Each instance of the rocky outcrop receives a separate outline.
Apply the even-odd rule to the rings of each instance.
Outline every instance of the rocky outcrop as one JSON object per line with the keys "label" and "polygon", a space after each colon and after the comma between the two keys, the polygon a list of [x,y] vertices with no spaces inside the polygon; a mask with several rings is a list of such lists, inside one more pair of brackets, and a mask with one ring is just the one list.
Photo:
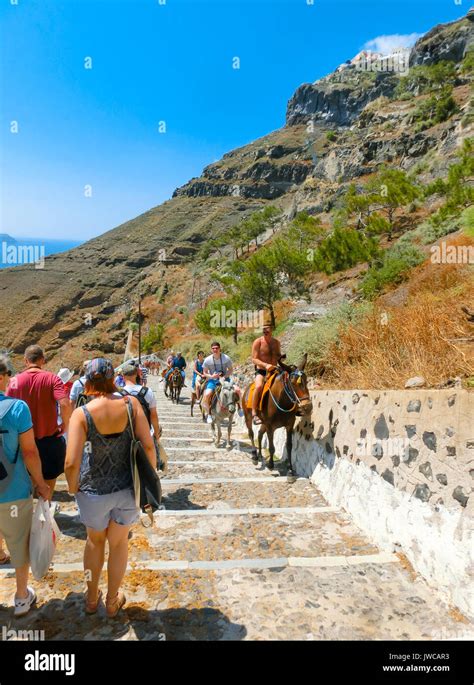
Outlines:
{"label": "rocky outcrop", "polygon": [[[312,84],[304,84],[298,88],[288,103],[286,121],[288,126],[305,123],[309,121],[320,121],[341,126],[351,125],[358,117],[367,104],[382,96],[391,96],[398,82],[398,77],[395,73],[383,72],[374,73],[359,71],[356,65],[352,64],[342,71],[339,71]],[[460,61],[474,45],[474,22],[467,18],[435,27],[416,43],[410,55],[409,65],[414,66],[423,64],[428,65],[444,60]]]}
{"label": "rocky outcrop", "polygon": [[411,53],[409,63],[410,67],[421,65],[430,65],[443,60],[454,61],[462,61],[468,50],[474,48],[474,22],[465,17],[465,19],[448,24],[439,25],[435,27],[421,38],[415,45]]}
{"label": "rocky outcrop", "polygon": [[[397,84],[396,78],[393,74],[385,73],[376,74],[372,80],[372,74],[364,74],[348,68],[346,71],[332,77],[329,81],[324,79],[313,84],[305,84],[299,87],[288,103],[286,121],[288,126],[305,123],[310,120],[321,121],[341,126],[348,126],[354,122],[368,103],[382,96],[391,96]],[[353,81],[347,79],[350,71]]]}
{"label": "rocky outcrop", "polygon": [[[184,186],[176,190],[173,197],[185,195],[189,197],[196,197],[209,196],[220,197],[228,195],[250,198],[273,199],[283,195],[292,185],[302,183],[312,171],[312,165],[307,161],[299,161],[293,160],[286,163],[274,164],[267,158],[255,162],[248,167],[243,169],[225,168],[214,165],[204,170],[203,177],[199,179],[194,179]],[[275,158],[275,149],[279,148],[276,153],[278,158],[283,155],[284,146],[275,146],[270,152]]]}

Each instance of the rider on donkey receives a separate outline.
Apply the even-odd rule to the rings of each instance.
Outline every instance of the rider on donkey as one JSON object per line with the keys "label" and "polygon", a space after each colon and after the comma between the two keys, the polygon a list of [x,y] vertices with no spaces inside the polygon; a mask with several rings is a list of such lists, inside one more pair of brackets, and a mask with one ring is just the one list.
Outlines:
{"label": "rider on donkey", "polygon": [[272,326],[270,322],[265,322],[262,331],[263,335],[254,341],[251,354],[252,362],[255,366],[255,387],[252,399],[252,418],[254,426],[262,423],[257,414],[263,388],[267,374],[276,368],[279,360],[282,356],[280,342],[272,336]]}
{"label": "rider on donkey", "polygon": [[207,415],[207,423],[212,424],[212,419],[210,415],[210,400],[219,383],[219,378],[223,378],[228,381],[233,371],[233,363],[229,356],[221,352],[221,348],[219,342],[213,342],[211,346],[212,354],[207,357],[204,361],[202,374],[206,380],[205,387],[202,398],[201,406]]}
{"label": "rider on donkey", "polygon": [[193,367],[192,388],[193,394],[195,394],[196,399],[199,403],[200,398],[201,388],[201,383],[204,379],[203,372],[204,352],[200,350],[197,354],[197,358],[195,359]]}
{"label": "rider on donkey", "polygon": [[171,360],[169,356],[167,361],[169,369],[166,372],[165,377],[165,381],[167,381],[169,376],[174,369],[177,368],[180,370],[183,380],[183,385],[185,380],[185,374],[186,362],[184,357],[183,357],[181,352],[178,352],[176,356],[174,356]]}

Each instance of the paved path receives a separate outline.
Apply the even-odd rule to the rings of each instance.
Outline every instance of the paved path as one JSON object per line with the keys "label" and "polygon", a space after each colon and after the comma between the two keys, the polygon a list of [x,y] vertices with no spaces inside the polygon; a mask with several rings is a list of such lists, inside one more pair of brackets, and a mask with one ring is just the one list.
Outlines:
{"label": "paved path", "polygon": [[355,526],[348,515],[330,506],[308,479],[299,479],[292,485],[251,464],[248,448],[243,443],[230,451],[213,446],[208,426],[197,416],[190,418],[189,390],[185,390],[180,406],[173,405],[165,397],[156,377],[149,380],[156,392],[165,445],[170,459],[169,474],[162,480],[165,510],[157,514],[154,528],[134,527],[125,586],[128,601],[126,610],[115,620],[107,621],[102,612],[93,617],[84,615],[82,557],[85,535],[73,498],[68,495],[64,480],[60,481],[55,498],[62,507],[57,518],[62,534],[53,569],[42,583],[33,583],[39,595],[38,608],[27,617],[12,622],[9,606],[15,586],[9,570],[1,571],[0,624],[23,629],[45,629],[47,639],[161,639],[164,634],[167,639],[426,639],[459,636],[467,628],[444,602],[395,555],[380,552]]}

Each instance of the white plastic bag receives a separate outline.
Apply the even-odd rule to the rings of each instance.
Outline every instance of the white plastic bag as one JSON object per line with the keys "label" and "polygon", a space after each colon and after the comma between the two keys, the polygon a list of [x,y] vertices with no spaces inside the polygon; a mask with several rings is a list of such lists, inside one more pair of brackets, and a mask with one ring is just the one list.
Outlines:
{"label": "white plastic bag", "polygon": [[57,541],[59,537],[60,533],[59,529],[51,513],[49,503],[40,497],[37,503],[33,516],[31,529],[29,546],[31,570],[33,575],[36,580],[42,579],[47,573],[55,551]]}

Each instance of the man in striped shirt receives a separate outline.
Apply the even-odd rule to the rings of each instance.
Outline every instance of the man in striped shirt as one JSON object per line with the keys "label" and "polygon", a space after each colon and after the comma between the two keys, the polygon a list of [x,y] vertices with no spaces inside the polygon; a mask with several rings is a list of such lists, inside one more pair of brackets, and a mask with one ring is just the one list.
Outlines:
{"label": "man in striped shirt", "polygon": [[141,381],[142,386],[147,386],[147,381],[148,373],[149,373],[148,369],[144,364],[140,364],[139,366]]}

